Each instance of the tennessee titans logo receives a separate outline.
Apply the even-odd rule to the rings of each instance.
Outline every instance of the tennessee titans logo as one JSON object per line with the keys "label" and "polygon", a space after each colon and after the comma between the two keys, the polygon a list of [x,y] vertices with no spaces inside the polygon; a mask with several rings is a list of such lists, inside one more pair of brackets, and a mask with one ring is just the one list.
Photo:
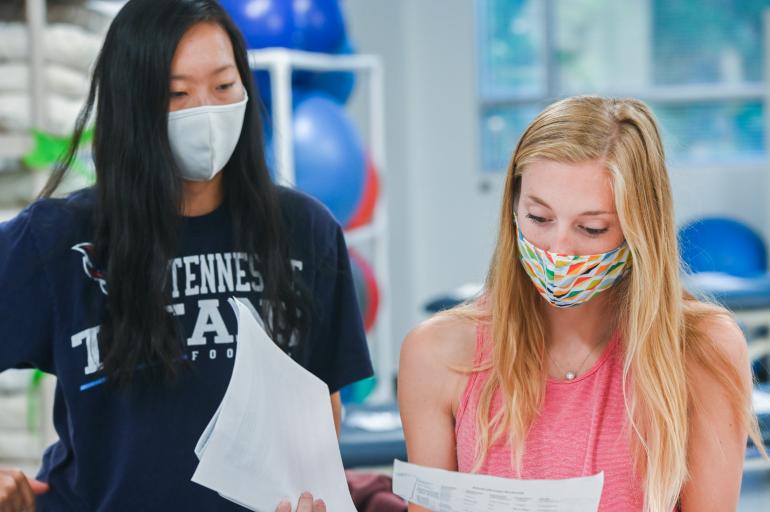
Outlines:
{"label": "tennessee titans logo", "polygon": [[94,265],[94,248],[92,243],[86,243],[88,242],[78,244],[72,247],[73,250],[81,254],[83,267],[86,276],[98,283],[103,294],[107,296],[107,284],[103,272]]}

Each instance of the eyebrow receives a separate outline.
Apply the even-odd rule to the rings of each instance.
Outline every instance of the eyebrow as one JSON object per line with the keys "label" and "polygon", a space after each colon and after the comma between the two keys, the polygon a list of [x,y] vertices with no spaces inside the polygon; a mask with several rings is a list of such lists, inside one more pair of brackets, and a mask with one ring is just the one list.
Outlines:
{"label": "eyebrow", "polygon": [[[604,210],[591,210],[580,213],[578,216],[595,216],[612,214],[615,212]],[[544,200],[534,195],[529,194],[525,197],[530,200],[543,206],[549,209],[552,209]]]}
{"label": "eyebrow", "polygon": [[[210,73],[210,77],[211,76],[218,74],[230,68],[236,67],[232,64],[227,64],[222,66],[221,66]],[[191,78],[187,75],[176,74],[178,75],[172,75],[171,78],[173,80],[182,80]]]}

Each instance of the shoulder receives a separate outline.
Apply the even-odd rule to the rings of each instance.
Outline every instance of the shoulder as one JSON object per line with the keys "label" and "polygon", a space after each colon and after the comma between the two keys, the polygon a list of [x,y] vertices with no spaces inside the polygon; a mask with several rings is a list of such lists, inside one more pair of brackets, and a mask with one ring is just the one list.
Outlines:
{"label": "shoulder", "polygon": [[280,208],[294,243],[302,252],[310,252],[319,256],[330,255],[329,250],[338,247],[339,240],[343,237],[343,230],[330,211],[318,200],[298,190],[282,186],[276,186]]}
{"label": "shoulder", "polygon": [[63,241],[76,233],[80,233],[89,227],[93,205],[93,189],[83,189],[61,198],[45,198],[39,199],[30,204],[15,217],[5,223],[6,230],[19,232],[24,231],[45,245],[54,245],[57,240]]}
{"label": "shoulder", "polygon": [[[451,401],[455,399],[460,388],[467,378],[468,372],[473,366],[476,342],[476,328],[475,321],[450,314],[440,314],[421,323],[406,336],[401,348],[400,363],[400,370],[407,380],[423,382],[426,386],[436,389]],[[421,385],[420,389],[427,389]]]}
{"label": "shoulder", "polygon": [[61,223],[81,221],[90,216],[93,210],[95,199],[95,191],[90,188],[75,191],[65,197],[49,198],[45,198],[39,199],[30,204],[27,208],[30,214],[37,222],[58,221]]}
{"label": "shoulder", "polygon": [[402,358],[416,359],[432,364],[438,364],[450,367],[469,366],[473,364],[476,341],[476,325],[473,320],[459,317],[450,313],[437,315],[421,323],[407,335],[402,346]]}
{"label": "shoulder", "polygon": [[291,188],[278,185],[276,188],[280,207],[283,214],[291,224],[308,225],[330,229],[339,228],[339,225],[330,211],[317,199],[301,191]]}
{"label": "shoulder", "polygon": [[42,211],[59,211],[57,212],[68,211],[73,213],[82,212],[92,212],[96,198],[96,192],[94,188],[90,187],[74,191],[63,197],[43,198],[36,200],[28,207]]}
{"label": "shoulder", "polygon": [[739,397],[734,396],[740,388],[748,398],[752,379],[747,342],[738,324],[725,309],[709,305],[703,305],[701,313],[692,325],[690,339],[685,340],[686,360],[693,398],[700,403],[718,403],[717,396],[729,396],[731,401]]}
{"label": "shoulder", "polygon": [[400,404],[408,410],[437,410],[451,418],[456,412],[473,366],[476,342],[476,321],[451,314],[440,314],[420,324],[406,336],[401,349],[398,392]]}
{"label": "shoulder", "polygon": [[711,345],[718,350],[739,370],[744,370],[744,366],[748,364],[748,349],[745,337],[739,326],[732,316],[725,310],[715,308],[696,322],[695,327],[698,333]]}
{"label": "shoulder", "polygon": [[476,321],[454,313],[439,314],[420,324],[406,336],[401,351],[398,386],[398,396],[409,460],[430,466],[457,471],[457,440],[455,434],[458,409],[462,401],[463,392],[467,385],[475,351]]}

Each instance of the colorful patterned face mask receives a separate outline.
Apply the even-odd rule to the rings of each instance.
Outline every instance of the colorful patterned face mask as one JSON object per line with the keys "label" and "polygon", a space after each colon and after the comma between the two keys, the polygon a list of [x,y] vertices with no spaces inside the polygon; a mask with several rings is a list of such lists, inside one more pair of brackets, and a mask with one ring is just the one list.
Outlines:
{"label": "colorful patterned face mask", "polygon": [[517,228],[518,234],[518,246],[521,263],[541,296],[554,306],[564,308],[577,306],[588,301],[599,293],[611,287],[630,267],[630,251],[625,241],[617,248],[607,253],[584,256],[563,255],[546,251],[535,246],[524,237],[521,229]]}

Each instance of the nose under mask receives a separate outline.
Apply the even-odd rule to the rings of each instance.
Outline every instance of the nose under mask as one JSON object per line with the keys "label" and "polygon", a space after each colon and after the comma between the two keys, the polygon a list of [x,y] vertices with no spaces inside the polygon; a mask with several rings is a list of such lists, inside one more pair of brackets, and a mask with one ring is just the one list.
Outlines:
{"label": "nose under mask", "polygon": [[520,228],[517,227],[517,237],[519,257],[521,263],[540,295],[551,305],[562,308],[574,307],[585,303],[617,282],[630,268],[630,251],[626,242],[609,252],[592,255],[566,255],[550,252],[537,247],[525,238]]}
{"label": "nose under mask", "polygon": [[168,135],[172,153],[184,179],[192,181],[209,181],[215,177],[228,162],[234,151],[241,134],[248,96],[244,90],[244,99],[238,102],[224,105],[208,105],[168,113]]}

